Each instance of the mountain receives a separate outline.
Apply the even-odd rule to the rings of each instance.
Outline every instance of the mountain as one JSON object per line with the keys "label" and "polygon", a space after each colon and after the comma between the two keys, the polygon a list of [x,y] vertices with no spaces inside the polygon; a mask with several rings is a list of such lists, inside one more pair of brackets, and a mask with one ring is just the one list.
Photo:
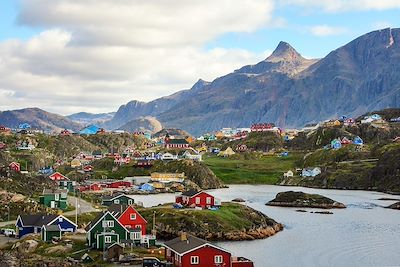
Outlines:
{"label": "mountain", "polygon": [[115,114],[115,112],[106,113],[102,113],[96,114],[84,112],[78,112],[80,113],[76,113],[66,116],[68,118],[75,122],[82,124],[88,125],[89,124],[94,124],[103,123],[107,121],[112,119]]}
{"label": "mountain", "polygon": [[114,129],[118,128],[131,121],[138,118],[149,116],[155,116],[164,112],[170,109],[174,106],[187,98],[189,98],[199,92],[210,83],[200,79],[193,85],[191,89],[187,90],[183,90],[173,94],[169,96],[163,97],[147,103],[134,100],[120,107],[114,116],[110,121],[105,122],[104,127],[108,129]]}
{"label": "mountain", "polygon": [[[139,112],[141,116],[146,116],[147,107],[160,107],[156,104],[169,102],[161,108],[151,110],[151,115],[156,117],[165,127],[180,128],[197,135],[205,132],[217,130],[223,127],[246,127],[256,122],[273,122],[282,127],[297,127],[342,115],[357,116],[368,111],[400,106],[400,29],[389,28],[366,34],[335,50],[320,60],[311,60],[303,58],[294,48],[285,42],[281,42],[271,56],[256,65],[245,66],[233,72],[218,78],[211,82],[202,84],[200,88],[194,88],[174,94],[172,100],[168,97],[161,98],[148,103],[143,103],[135,110],[123,107],[134,112]],[[117,113],[121,119],[127,111],[121,108]]]}
{"label": "mountain", "polygon": [[127,123],[120,127],[119,126],[119,130],[122,130],[130,132],[134,132],[139,131],[144,132],[148,132],[152,134],[158,132],[162,130],[162,126],[160,122],[156,119],[154,117],[146,116],[148,117],[143,117],[135,119]]}
{"label": "mountain", "polygon": [[23,123],[29,123],[33,128],[37,128],[50,131],[59,131],[66,128],[71,129],[75,131],[80,129],[83,126],[63,116],[56,114],[47,112],[38,108],[25,108],[25,109],[6,111],[0,112],[0,124],[12,128],[18,128],[19,125]]}

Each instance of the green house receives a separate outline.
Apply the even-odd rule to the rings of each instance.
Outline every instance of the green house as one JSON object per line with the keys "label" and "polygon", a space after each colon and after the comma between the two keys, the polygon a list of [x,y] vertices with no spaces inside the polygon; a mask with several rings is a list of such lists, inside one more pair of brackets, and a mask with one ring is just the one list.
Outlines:
{"label": "green house", "polygon": [[97,249],[103,249],[107,248],[114,243],[119,243],[123,240],[127,240],[129,236],[129,232],[118,220],[115,216],[108,211],[99,214],[86,228],[88,245]]}
{"label": "green house", "polygon": [[102,205],[107,206],[109,206],[113,204],[130,205],[134,204],[134,199],[131,197],[127,195],[123,194],[115,194],[117,195],[108,196],[104,196],[102,200]]}
{"label": "green house", "polygon": [[68,180],[64,180],[62,181],[58,181],[59,189],[64,189],[69,190],[67,191],[73,193],[75,189],[76,183],[75,181]]}
{"label": "green house", "polygon": [[64,210],[68,207],[67,200],[68,190],[64,189],[55,189],[57,190],[49,189],[44,189],[42,194],[39,199],[39,203],[45,206],[52,208],[57,208],[63,210]]}
{"label": "green house", "polygon": [[57,223],[57,225],[44,225],[42,226],[41,235],[42,240],[46,242],[51,242],[53,238],[54,237],[61,238],[62,232],[60,227]]}

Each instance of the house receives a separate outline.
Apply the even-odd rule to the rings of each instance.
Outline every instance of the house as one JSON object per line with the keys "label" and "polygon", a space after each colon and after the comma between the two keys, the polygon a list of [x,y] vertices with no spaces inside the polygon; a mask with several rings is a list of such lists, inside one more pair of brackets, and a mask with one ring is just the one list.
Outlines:
{"label": "house", "polygon": [[101,132],[101,128],[95,125],[90,125],[86,127],[79,131],[79,134],[84,135],[92,135],[97,134],[100,130]]}
{"label": "house", "polygon": [[196,161],[202,161],[202,155],[196,151],[195,150],[191,150],[191,152],[188,150],[187,150],[182,154],[182,158],[188,159]]}
{"label": "house", "polygon": [[124,158],[124,156],[116,155],[114,157],[114,164],[121,165],[125,164],[129,164],[131,160],[132,159],[128,156],[126,154]]}
{"label": "house", "polygon": [[58,208],[62,210],[64,210],[68,207],[67,200],[68,190],[64,190],[56,189],[57,190],[49,189],[44,189],[42,194],[39,198],[39,203],[48,207],[53,208]]}
{"label": "house", "polygon": [[170,153],[165,153],[161,156],[161,160],[165,161],[168,160],[177,160],[177,156],[173,155]]}
{"label": "house", "polygon": [[146,235],[146,232],[147,222],[133,206],[131,205],[111,204],[113,205],[109,206],[108,211],[112,213],[125,228],[130,229],[140,229],[141,236],[131,240],[140,240],[141,237]]}
{"label": "house", "polygon": [[112,182],[107,185],[108,188],[128,188],[132,186],[132,184],[130,182],[126,181],[114,181],[116,182]]}
{"label": "house", "polygon": [[165,187],[165,183],[161,182],[155,182],[151,183],[151,184],[155,190],[164,190],[166,186]]}
{"label": "house", "polygon": [[400,136],[398,136],[392,140],[394,141],[392,142],[395,142],[399,143],[400,141]]}
{"label": "house", "polygon": [[130,205],[134,204],[134,199],[128,195],[119,193],[120,194],[117,194],[109,196],[104,196],[102,200],[102,205],[107,206],[109,206],[113,204],[121,204]]}
{"label": "house", "polygon": [[127,240],[129,237],[129,232],[118,220],[111,212],[108,211],[101,213],[100,212],[97,216],[93,221],[89,223],[85,229],[87,232],[86,238],[88,242],[89,247],[97,249],[106,249],[115,243],[119,243],[123,240]]}
{"label": "house", "polygon": [[72,192],[71,193],[75,191],[76,183],[75,181],[67,180],[59,180],[58,183],[59,188],[61,189],[68,190],[68,192]]}
{"label": "house", "polygon": [[106,261],[110,262],[119,261],[121,255],[123,254],[124,246],[118,243],[113,243],[113,244],[107,247],[106,250],[105,257]]}
{"label": "house", "polygon": [[285,178],[289,177],[293,177],[294,175],[294,173],[290,170],[286,172],[285,171],[284,176]]}
{"label": "house", "polygon": [[45,175],[51,175],[54,171],[53,167],[51,166],[46,166],[48,167],[44,167],[39,170],[39,173]]}
{"label": "house", "polygon": [[21,130],[27,130],[31,128],[31,125],[27,123],[24,123],[20,124],[18,128]]}
{"label": "house", "polygon": [[86,172],[92,172],[93,170],[93,166],[91,165],[86,165],[83,167],[83,171]]}
{"label": "house", "polygon": [[225,134],[223,132],[219,131],[215,134],[215,137],[219,140],[224,138],[225,136]]}
{"label": "house", "polygon": [[221,201],[213,196],[203,191],[190,190],[185,192],[184,192],[180,195],[175,197],[175,203],[180,204],[184,206],[194,207],[209,208],[207,207],[221,206]]}
{"label": "house", "polygon": [[253,124],[250,129],[252,133],[253,132],[263,132],[267,131],[271,129],[276,126],[272,123],[255,123],[257,124]]}
{"label": "house", "polygon": [[136,165],[139,168],[149,168],[153,166],[153,162],[152,160],[144,159],[139,159],[141,160],[137,160]]}
{"label": "house", "polygon": [[145,183],[139,187],[139,189],[140,191],[151,192],[155,191],[155,189],[152,184],[146,183]]}
{"label": "house", "polygon": [[[390,122],[396,123],[400,122],[400,117],[396,117],[398,118],[394,118],[390,119]],[[1,133],[1,128],[0,131]]]}
{"label": "house", "polygon": [[72,160],[70,164],[72,168],[77,168],[81,166],[82,165],[81,161],[77,158],[76,158]]}
{"label": "house", "polygon": [[348,145],[352,143],[352,141],[350,141],[347,137],[343,137],[341,141],[341,144],[344,145]]}
{"label": "house", "polygon": [[248,149],[247,145],[243,144],[239,144],[238,146],[237,144],[236,151],[241,152],[246,152]]}
{"label": "house", "polygon": [[70,136],[71,134],[71,132],[66,129],[65,129],[60,132],[60,136]]}
{"label": "house", "polygon": [[354,138],[353,143],[353,144],[358,145],[363,145],[364,143],[362,139],[360,139],[362,138],[358,136]]}
{"label": "house", "polygon": [[84,186],[79,187],[79,189],[77,189],[81,192],[86,191],[98,191],[102,190],[102,186],[98,183],[92,183],[92,184]]}
{"label": "house", "polygon": [[19,238],[27,234],[36,233],[40,233],[43,226],[56,225],[60,226],[61,233],[70,232],[75,232],[77,228],[77,225],[62,215],[58,215],[52,214],[48,215],[40,214],[36,214],[34,215],[19,215],[16,221],[16,231]]}
{"label": "house", "polygon": [[253,267],[254,265],[251,261],[241,257],[232,257],[231,253],[226,250],[204,240],[182,232],[179,237],[168,241],[164,243],[165,251],[165,257],[167,261],[173,263],[173,266],[180,267],[196,267],[194,266],[203,267],[219,266],[234,267]]}
{"label": "house", "polygon": [[348,118],[344,120],[344,126],[351,126],[355,125],[355,120],[352,118]]}
{"label": "house", "polygon": [[53,181],[60,181],[69,180],[69,178],[65,176],[58,172],[56,172],[52,174],[47,177]]}
{"label": "house", "polygon": [[12,171],[16,172],[20,172],[21,170],[20,164],[16,162],[11,162],[9,165],[9,169]]}
{"label": "house", "polygon": [[333,139],[331,142],[331,148],[334,149],[339,149],[343,146],[342,145],[340,138],[336,139]]}
{"label": "house", "polygon": [[184,172],[180,173],[164,173],[155,172],[151,173],[151,181],[157,181],[166,183],[171,182],[182,182],[184,181],[186,177]]}
{"label": "house", "polygon": [[319,175],[320,173],[321,175],[321,169],[319,167],[315,167],[313,168],[304,168],[302,171],[302,176],[305,177],[315,177]]}
{"label": "house", "polygon": [[101,159],[103,158],[103,154],[102,151],[98,150],[96,150],[92,152],[92,155],[94,159]]}
{"label": "house", "polygon": [[123,181],[127,181],[131,183],[133,185],[139,185],[149,182],[151,178],[150,176],[135,176],[133,177],[125,177],[123,180]]}
{"label": "house", "polygon": [[60,227],[57,223],[56,225],[43,225],[41,231],[41,239],[46,242],[51,242],[53,238],[53,237],[60,238],[61,238],[62,234],[62,232]]}
{"label": "house", "polygon": [[35,149],[35,146],[32,144],[31,144],[29,140],[21,140],[23,141],[18,141],[17,144],[17,149],[20,150],[31,150]]}
{"label": "house", "polygon": [[378,120],[380,120],[383,118],[378,114],[373,114],[369,116],[365,116],[364,119],[361,120],[361,122],[362,124],[371,123]]}
{"label": "house", "polygon": [[218,154],[218,156],[228,157],[233,155],[236,154],[232,149],[231,147],[228,147],[226,150],[222,151],[221,150]]}
{"label": "house", "polygon": [[382,119],[378,119],[376,120],[375,120],[371,122],[371,126],[375,127],[376,128],[384,128],[389,126],[389,123],[386,121]]}
{"label": "house", "polygon": [[189,148],[189,144],[186,139],[172,139],[168,136],[170,135],[168,133],[164,139],[164,147],[167,149],[184,149]]}

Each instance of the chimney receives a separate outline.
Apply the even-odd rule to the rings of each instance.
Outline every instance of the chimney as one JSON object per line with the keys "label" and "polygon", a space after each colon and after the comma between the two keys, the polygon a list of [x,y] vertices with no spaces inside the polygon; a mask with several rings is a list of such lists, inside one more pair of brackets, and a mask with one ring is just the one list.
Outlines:
{"label": "chimney", "polygon": [[180,236],[180,241],[188,241],[187,234],[186,232],[182,232]]}

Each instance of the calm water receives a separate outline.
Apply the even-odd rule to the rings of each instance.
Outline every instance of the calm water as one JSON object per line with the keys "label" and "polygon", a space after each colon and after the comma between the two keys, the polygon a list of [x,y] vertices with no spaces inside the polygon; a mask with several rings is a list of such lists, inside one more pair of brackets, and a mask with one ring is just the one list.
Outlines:
{"label": "calm water", "polygon": [[[246,204],[264,213],[285,225],[285,230],[272,237],[261,240],[238,242],[220,242],[219,245],[229,250],[235,255],[240,255],[252,259],[257,267],[278,266],[308,267],[319,266],[352,267],[381,266],[400,266],[400,211],[382,208],[395,202],[393,201],[380,201],[376,199],[384,197],[400,198],[377,192],[328,190],[293,187],[286,187],[263,185],[233,185],[228,189],[209,190],[223,201],[229,201],[238,196],[247,200]],[[295,212],[295,208],[268,207],[263,204],[275,197],[276,193],[288,190],[301,191],[311,193],[318,193],[343,203],[347,205],[348,209],[332,210],[334,215],[326,215]],[[162,194],[147,196],[134,196],[138,200],[143,202],[146,207],[174,201],[174,194]]]}

